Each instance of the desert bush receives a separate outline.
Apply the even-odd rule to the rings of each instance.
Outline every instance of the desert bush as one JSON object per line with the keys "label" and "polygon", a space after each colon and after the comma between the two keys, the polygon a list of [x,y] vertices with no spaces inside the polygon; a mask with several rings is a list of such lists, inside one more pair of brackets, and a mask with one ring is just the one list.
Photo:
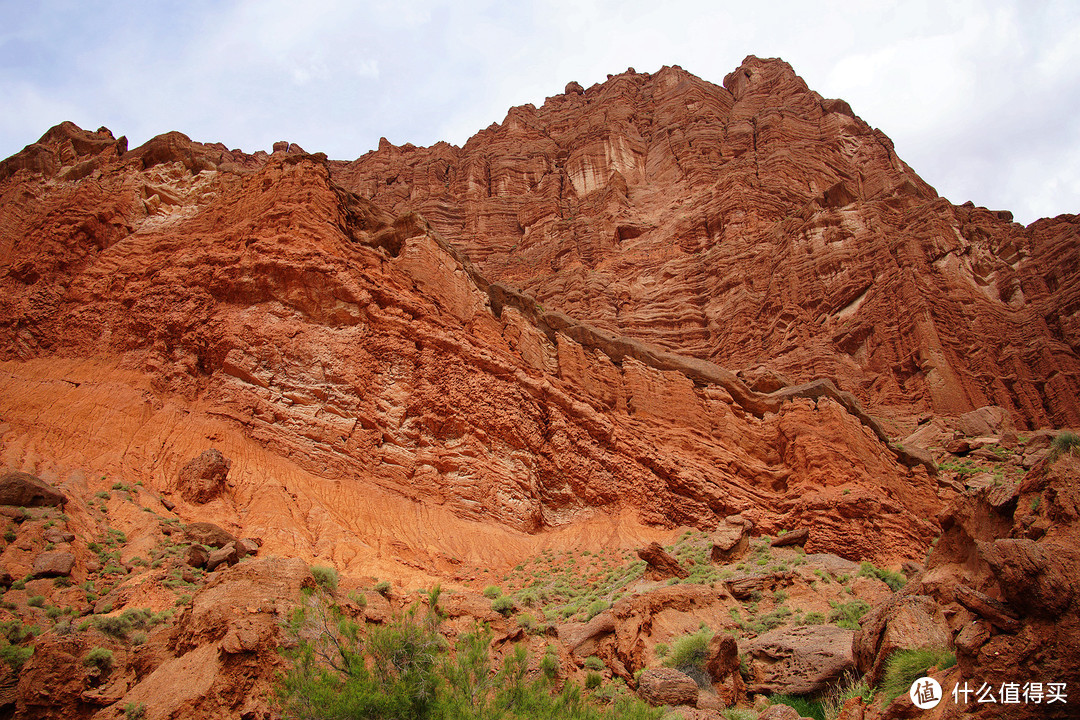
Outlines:
{"label": "desert bush", "polygon": [[374,590],[380,594],[386,596],[389,594],[391,587],[390,581],[378,581],[374,586]]}
{"label": "desert bush", "polygon": [[879,579],[886,583],[894,592],[900,590],[906,583],[906,578],[902,573],[882,568],[879,568],[868,562],[862,562],[858,574],[860,576],[875,578]]}
{"label": "desert bush", "polygon": [[863,615],[870,610],[869,604],[861,600],[854,600],[847,603],[839,603],[835,601],[830,602],[834,610],[830,613],[829,621],[834,623],[839,627],[852,630],[858,630],[860,627],[860,620]]}
{"label": "desert bush", "polygon": [[486,598],[493,600],[503,595],[503,593],[500,587],[494,585],[490,585],[485,587],[482,593]]}
{"label": "desert bush", "polygon": [[603,680],[602,675],[598,672],[590,671],[586,673],[585,686],[586,689],[594,689],[599,688]]}
{"label": "desert bush", "polygon": [[589,656],[584,662],[584,667],[589,670],[602,671],[605,667],[605,666],[602,660],[596,656]]}
{"label": "desert bush", "polygon": [[512,598],[505,596],[500,596],[492,600],[491,606],[492,610],[504,615],[508,615],[515,610],[515,604]]}
{"label": "desert bush", "polygon": [[339,577],[335,569],[328,567],[315,565],[310,568],[311,573],[318,585],[328,592],[333,593],[337,588]]}
{"label": "desert bush", "polygon": [[309,595],[291,627],[296,646],[286,652],[292,665],[280,678],[275,700],[285,719],[326,720],[348,717],[353,720],[473,720],[535,720],[567,717],[576,720],[659,720],[663,713],[629,697],[615,697],[611,707],[602,708],[585,699],[575,684],[567,683],[554,695],[549,678],[554,675],[556,661],[550,649],[541,662],[543,678],[527,681],[529,663],[524,645],[507,652],[497,671],[490,662],[491,630],[481,626],[459,635],[456,645],[451,649],[438,631],[439,616],[435,613],[419,614],[415,608],[384,625],[369,627],[365,633],[339,609]]}
{"label": "desert bush", "polygon": [[9,666],[13,672],[18,673],[33,653],[33,647],[24,646],[9,644],[5,644],[0,649],[0,660]]}
{"label": "desert bush", "polygon": [[89,666],[96,666],[102,670],[107,670],[111,668],[113,663],[113,654],[111,650],[101,647],[94,647],[89,652],[84,660],[84,665]]}
{"label": "desert bush", "polygon": [[1065,431],[1058,434],[1051,443],[1051,461],[1055,460],[1063,454],[1080,454],[1080,435],[1069,431]]}

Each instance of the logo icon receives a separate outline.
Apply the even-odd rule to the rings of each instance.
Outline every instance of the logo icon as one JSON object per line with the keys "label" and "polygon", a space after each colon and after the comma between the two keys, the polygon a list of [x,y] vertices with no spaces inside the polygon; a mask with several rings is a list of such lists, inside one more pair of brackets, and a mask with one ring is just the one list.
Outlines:
{"label": "logo icon", "polygon": [[909,691],[909,696],[913,704],[920,709],[931,709],[937,706],[940,702],[942,698],[942,693],[940,684],[932,678],[928,677],[921,677],[913,682]]}

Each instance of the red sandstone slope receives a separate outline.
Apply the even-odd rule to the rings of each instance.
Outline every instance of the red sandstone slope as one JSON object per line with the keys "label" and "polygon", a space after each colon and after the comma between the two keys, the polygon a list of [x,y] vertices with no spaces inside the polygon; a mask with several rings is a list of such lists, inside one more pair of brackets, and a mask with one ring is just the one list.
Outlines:
{"label": "red sandstone slope", "polygon": [[381,146],[352,163],[332,163],[334,179],[392,213],[417,210],[492,279],[523,288],[544,304],[604,328],[737,369],[768,365],[799,382],[828,376],[875,408],[957,414],[988,403],[1004,406],[1019,427],[1080,424],[1080,219],[1067,215],[1021,227],[1006,213],[949,204],[898,158],[888,138],[855,116],[846,102],[821,98],[782,61],[749,57],[718,87],[671,66],[649,75],[628,71],[584,91],[575,83],[540,107],[513,107],[503,123],[480,131],[460,149],[443,143],[428,148]]}
{"label": "red sandstone slope", "polygon": [[584,520],[592,508],[625,511],[645,524],[714,526],[718,517],[745,510],[766,530],[813,521],[811,545],[856,557],[918,556],[934,533],[927,509],[938,505],[935,487],[922,468],[906,469],[836,392],[819,400],[755,395],[717,368],[688,376],[633,342],[607,353],[580,343],[588,336],[569,319],[546,312],[535,326],[536,307],[510,303],[507,289],[490,288],[417,216],[394,219],[334,184],[322,157],[283,151],[261,158],[229,153],[170,134],[129,153],[105,131],[90,134],[67,123],[9,162],[0,185],[1,345],[3,352],[4,462],[61,479],[70,471],[121,475],[161,491],[172,489],[179,464],[213,444],[234,460],[234,486],[224,498],[191,510],[268,540],[272,552],[330,557],[340,566],[370,566],[378,557],[413,558],[429,570],[463,558],[480,564],[510,561],[536,543],[527,534]]}

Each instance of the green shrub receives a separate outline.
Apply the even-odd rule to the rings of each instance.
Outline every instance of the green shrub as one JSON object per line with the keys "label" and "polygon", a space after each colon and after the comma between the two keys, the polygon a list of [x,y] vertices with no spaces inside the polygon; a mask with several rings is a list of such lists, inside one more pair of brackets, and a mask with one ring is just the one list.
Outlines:
{"label": "green shrub", "polygon": [[541,659],[540,664],[540,669],[544,677],[551,680],[556,677],[558,669],[558,661],[553,648],[549,647]]}
{"label": "green shrub", "polygon": [[380,594],[386,596],[389,594],[391,587],[390,581],[378,581],[374,586],[374,590]]}
{"label": "green shrub", "polygon": [[507,596],[500,596],[492,600],[491,606],[492,610],[504,615],[508,615],[516,609],[513,599]]}
{"label": "green shrub", "polygon": [[146,709],[144,704],[139,703],[129,702],[124,707],[125,720],[143,720],[146,715]]}
{"label": "green shrub", "polygon": [[493,585],[488,585],[490,586],[485,587],[482,593],[486,598],[494,600],[494,599],[498,598],[503,595],[501,588]]}
{"label": "green shrub", "polygon": [[664,658],[668,656],[670,652],[670,648],[668,644],[663,642],[660,642],[655,645],[654,650],[655,654],[660,658]]}
{"label": "green shrub", "polygon": [[599,672],[589,671],[586,675],[585,685],[586,689],[594,689],[600,687],[603,679],[601,674]]}
{"label": "green shrub", "polygon": [[868,562],[862,562],[858,574],[860,576],[875,578],[879,579],[886,583],[894,592],[900,590],[907,581],[905,576],[900,572],[879,568]]}
{"label": "green shrub", "polygon": [[310,570],[317,584],[323,588],[327,592],[332,594],[337,588],[339,577],[335,569],[325,566],[311,566]]}
{"label": "green shrub", "polygon": [[104,671],[108,670],[112,667],[113,661],[113,654],[111,650],[101,647],[95,647],[89,651],[84,661],[84,665],[89,666],[95,666]]}
{"label": "green shrub", "polygon": [[14,542],[17,538],[17,533],[12,529],[10,528],[5,531],[4,535],[4,539],[8,542]]}
{"label": "green shrub", "polygon": [[528,613],[522,613],[516,617],[519,626],[528,632],[530,632],[537,626],[537,622],[534,616]]}
{"label": "green shrub", "polygon": [[896,698],[908,692],[912,683],[925,674],[928,669],[935,666],[939,669],[945,669],[953,666],[956,662],[954,654],[945,649],[935,648],[922,648],[924,649],[897,650],[888,658],[880,689],[885,693],[884,705],[888,705]]}
{"label": "green shrub", "polygon": [[830,602],[834,610],[830,613],[829,621],[835,623],[839,627],[852,630],[858,630],[860,627],[860,620],[863,615],[870,610],[869,604],[864,601],[856,599],[850,602],[841,604],[835,601]]}
{"label": "green shrub", "polygon": [[45,603],[45,598],[40,595],[36,595],[28,598],[27,601],[27,605],[33,607],[43,607]]}
{"label": "green shrub", "polygon": [[130,639],[132,644],[136,646],[142,645],[146,643],[148,638],[147,633],[140,631],[133,634]]}
{"label": "green shrub", "polygon": [[[558,667],[551,648],[540,662],[543,678],[528,681],[528,656],[522,644],[505,653],[500,669],[493,669],[490,661],[491,631],[482,627],[459,635],[456,645],[451,649],[438,631],[439,615],[430,611],[421,616],[416,609],[363,633],[336,608],[326,604],[319,596],[308,597],[299,622],[292,625],[293,641],[285,655],[292,661],[276,689],[276,704],[284,717],[314,719],[347,718],[354,720],[465,720],[476,718],[515,720],[566,718],[576,720],[659,720],[663,713],[629,697],[614,697],[611,707],[601,708],[583,697],[580,686],[566,682],[561,691],[553,695],[551,681]],[[597,672],[598,681],[586,677],[586,684],[600,688],[603,679]]]}
{"label": "green shrub", "polygon": [[18,673],[33,653],[33,647],[29,647],[11,644],[6,644],[0,647],[0,659],[10,667],[13,672]]}
{"label": "green shrub", "polygon": [[584,663],[584,667],[589,670],[602,671],[605,667],[605,665],[601,659],[596,656],[589,656]]}
{"label": "green shrub", "polygon": [[803,625],[820,625],[826,623],[826,618],[822,613],[816,612],[810,612],[805,614],[800,623]]}

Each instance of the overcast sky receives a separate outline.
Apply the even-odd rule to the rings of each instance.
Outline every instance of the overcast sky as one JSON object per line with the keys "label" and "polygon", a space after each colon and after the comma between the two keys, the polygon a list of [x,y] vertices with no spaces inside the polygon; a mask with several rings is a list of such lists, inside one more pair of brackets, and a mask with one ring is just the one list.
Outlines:
{"label": "overcast sky", "polygon": [[899,155],[947,199],[1012,210],[1021,223],[1080,209],[1080,2],[1015,1],[747,2],[657,0],[549,1],[353,2],[344,0],[120,1],[0,0],[0,157],[8,157],[64,119],[93,130],[103,124],[135,146],[169,129],[252,152],[283,138],[338,159],[352,159],[376,147],[381,135],[396,144],[464,143],[475,131],[503,119],[509,106],[542,102],[572,79],[587,87],[629,67],[650,72],[672,63],[717,84],[749,54],[784,58],[818,93],[847,100],[858,115],[893,138]]}

